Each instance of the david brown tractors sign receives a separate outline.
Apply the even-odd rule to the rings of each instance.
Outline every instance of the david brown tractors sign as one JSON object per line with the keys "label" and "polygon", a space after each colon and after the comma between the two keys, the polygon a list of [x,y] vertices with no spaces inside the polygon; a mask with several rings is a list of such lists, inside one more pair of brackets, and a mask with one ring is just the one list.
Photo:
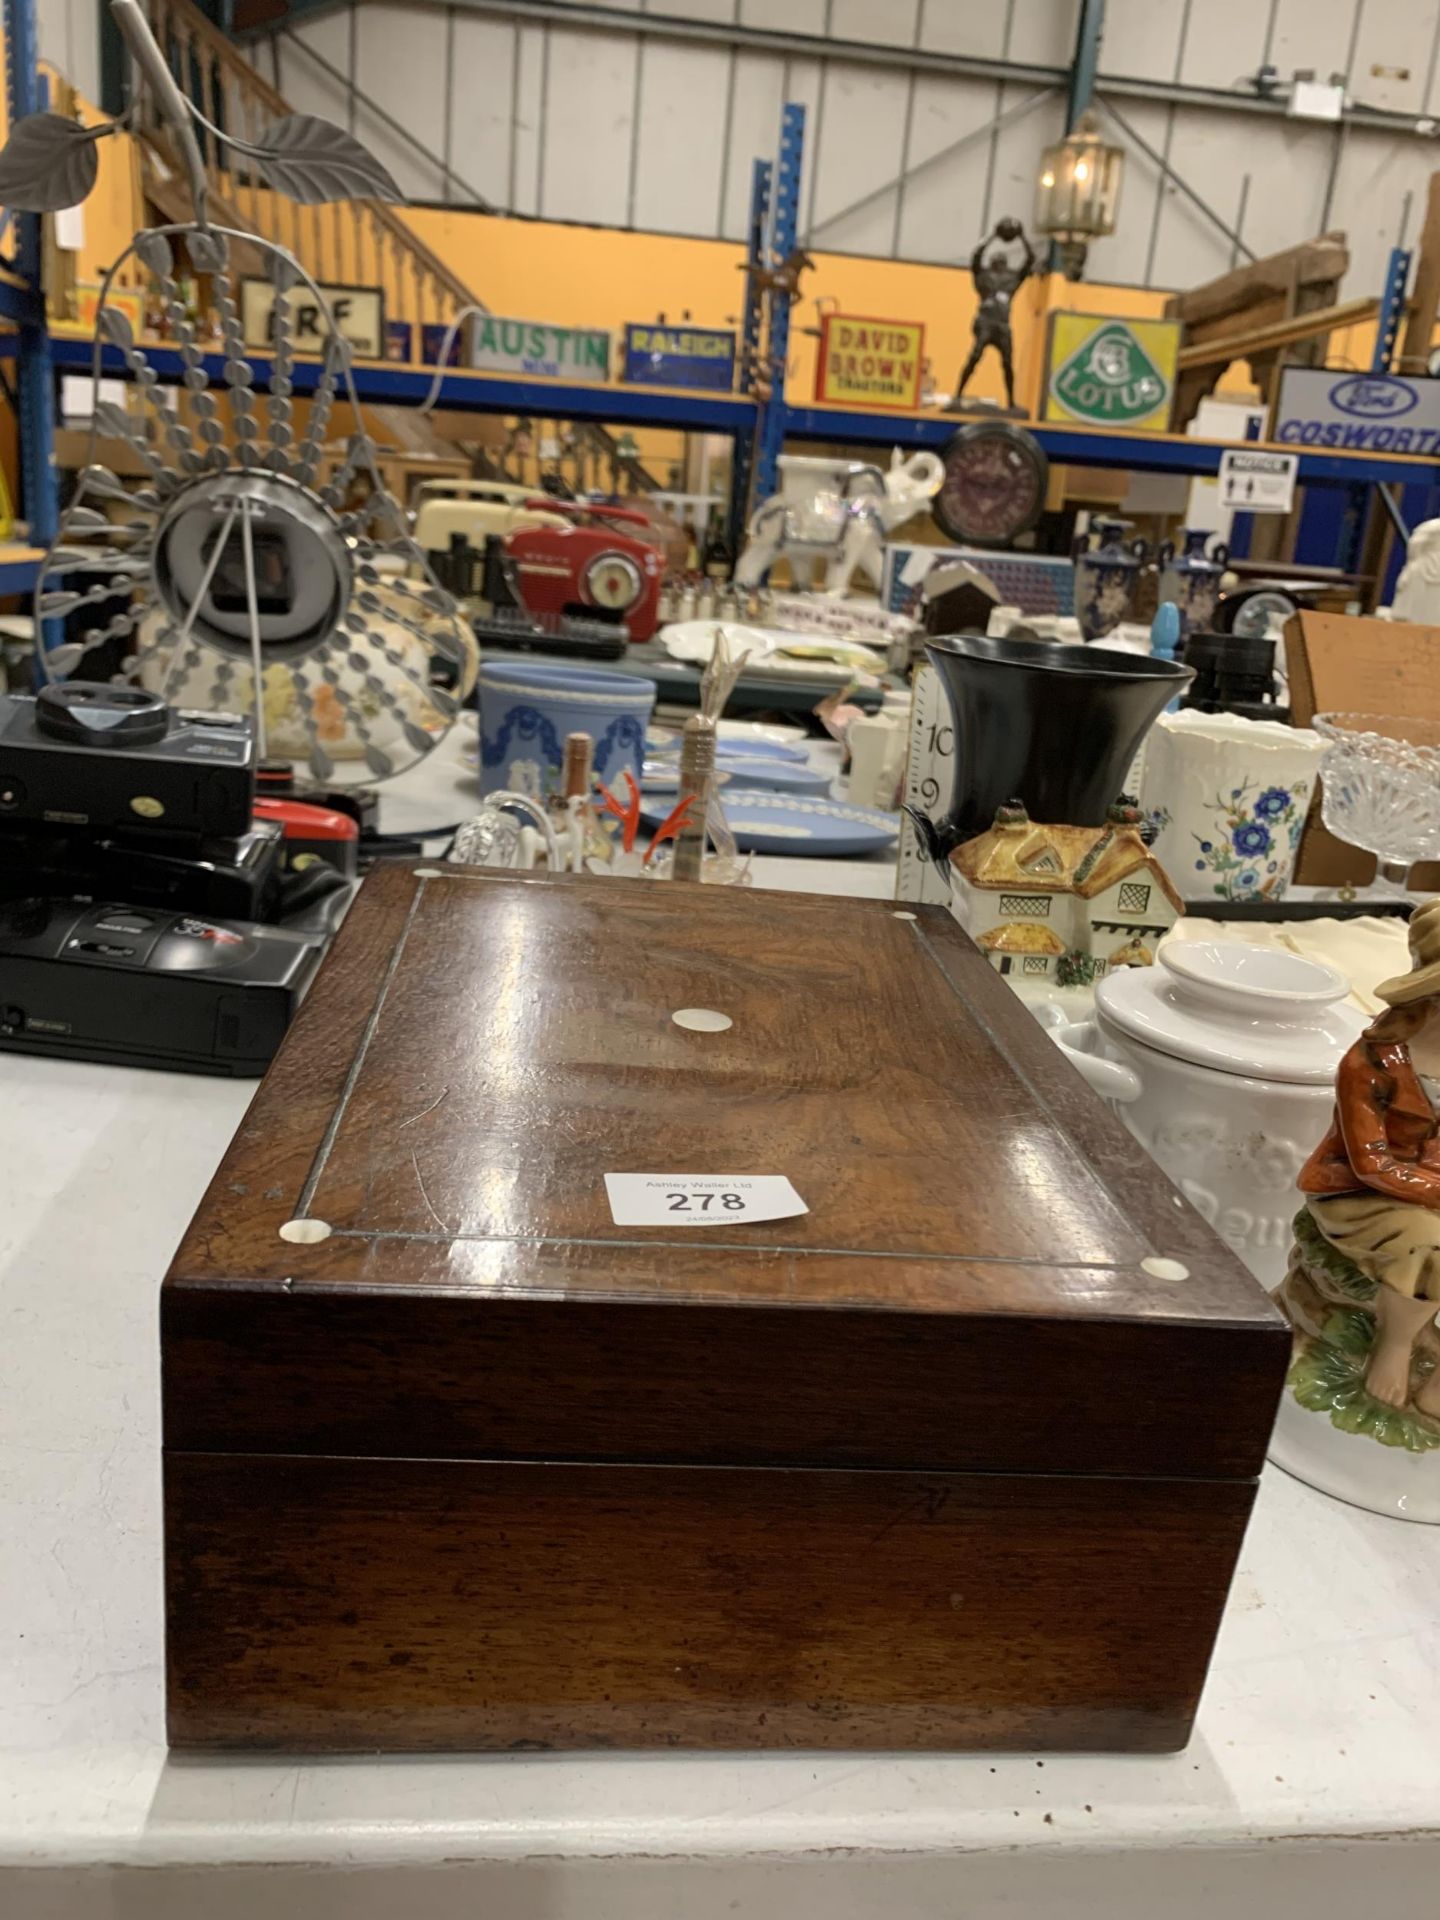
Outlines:
{"label": "david brown tractors sign", "polygon": [[1052,422],[1078,422],[1092,426],[1163,432],[1169,428],[1179,346],[1180,323],[1166,320],[1123,320],[1110,317],[1059,312],[1051,315],[1041,417]]}
{"label": "david brown tractors sign", "polygon": [[848,316],[831,312],[822,315],[817,370],[816,397],[818,401],[869,407],[913,409],[919,406],[923,360],[924,324]]}

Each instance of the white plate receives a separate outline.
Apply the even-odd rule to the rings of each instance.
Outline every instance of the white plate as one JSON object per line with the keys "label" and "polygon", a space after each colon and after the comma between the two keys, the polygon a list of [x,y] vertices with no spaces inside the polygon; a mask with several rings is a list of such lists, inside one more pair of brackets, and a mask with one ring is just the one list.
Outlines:
{"label": "white plate", "polygon": [[728,641],[733,655],[745,650],[751,654],[751,664],[772,654],[783,637],[776,632],[738,624],[708,620],[693,620],[668,624],[656,636],[672,659],[703,666],[710,663],[717,633],[722,633]]}
{"label": "white plate", "polygon": [[704,667],[712,657],[717,630],[726,636],[733,656],[748,650],[750,656],[746,670],[774,670],[791,665],[799,669],[836,665],[876,673],[884,672],[886,662],[883,652],[857,641],[826,632],[795,629],[769,629],[711,621],[691,621],[668,624],[656,636],[672,659]]}
{"label": "white plate", "polygon": [[717,724],[717,732],[720,739],[759,741],[777,745],[804,743],[809,737],[803,726],[786,723],[771,723],[732,719],[721,719]]}

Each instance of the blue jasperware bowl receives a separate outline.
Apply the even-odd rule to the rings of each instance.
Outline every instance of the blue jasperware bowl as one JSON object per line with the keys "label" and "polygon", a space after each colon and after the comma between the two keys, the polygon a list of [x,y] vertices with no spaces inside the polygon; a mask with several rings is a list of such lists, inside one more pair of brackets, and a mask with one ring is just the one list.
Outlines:
{"label": "blue jasperware bowl", "polygon": [[655,681],[586,667],[499,660],[483,664],[478,679],[481,788],[486,793],[505,788],[551,793],[560,787],[565,735],[583,730],[593,738],[595,776],[613,788],[628,767],[639,783],[647,726],[658,694]]}

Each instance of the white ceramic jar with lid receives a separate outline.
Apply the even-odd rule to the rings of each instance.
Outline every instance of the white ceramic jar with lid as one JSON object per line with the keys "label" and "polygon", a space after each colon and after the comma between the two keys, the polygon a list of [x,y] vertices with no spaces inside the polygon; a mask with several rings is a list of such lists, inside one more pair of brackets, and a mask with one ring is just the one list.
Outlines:
{"label": "white ceramic jar with lid", "polygon": [[1099,1093],[1113,1103],[1129,1129],[1198,1210],[1270,1290],[1285,1277],[1293,1219],[1301,1203],[1296,1176],[1330,1124],[1336,1067],[1364,1026],[1364,1016],[1345,1003],[1349,983],[1335,969],[1282,951],[1207,940],[1171,941],[1162,946],[1155,967],[1119,969],[1096,984],[1094,1020],[1052,1029],[1057,1042]]}

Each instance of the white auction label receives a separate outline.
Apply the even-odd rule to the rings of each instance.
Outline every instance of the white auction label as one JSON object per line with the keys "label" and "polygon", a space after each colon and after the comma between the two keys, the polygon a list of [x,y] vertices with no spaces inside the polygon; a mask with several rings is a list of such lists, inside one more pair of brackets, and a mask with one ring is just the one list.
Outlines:
{"label": "white auction label", "polygon": [[808,1207],[785,1176],[607,1173],[604,1178],[612,1219],[619,1226],[653,1226],[730,1225],[778,1219],[807,1213]]}

